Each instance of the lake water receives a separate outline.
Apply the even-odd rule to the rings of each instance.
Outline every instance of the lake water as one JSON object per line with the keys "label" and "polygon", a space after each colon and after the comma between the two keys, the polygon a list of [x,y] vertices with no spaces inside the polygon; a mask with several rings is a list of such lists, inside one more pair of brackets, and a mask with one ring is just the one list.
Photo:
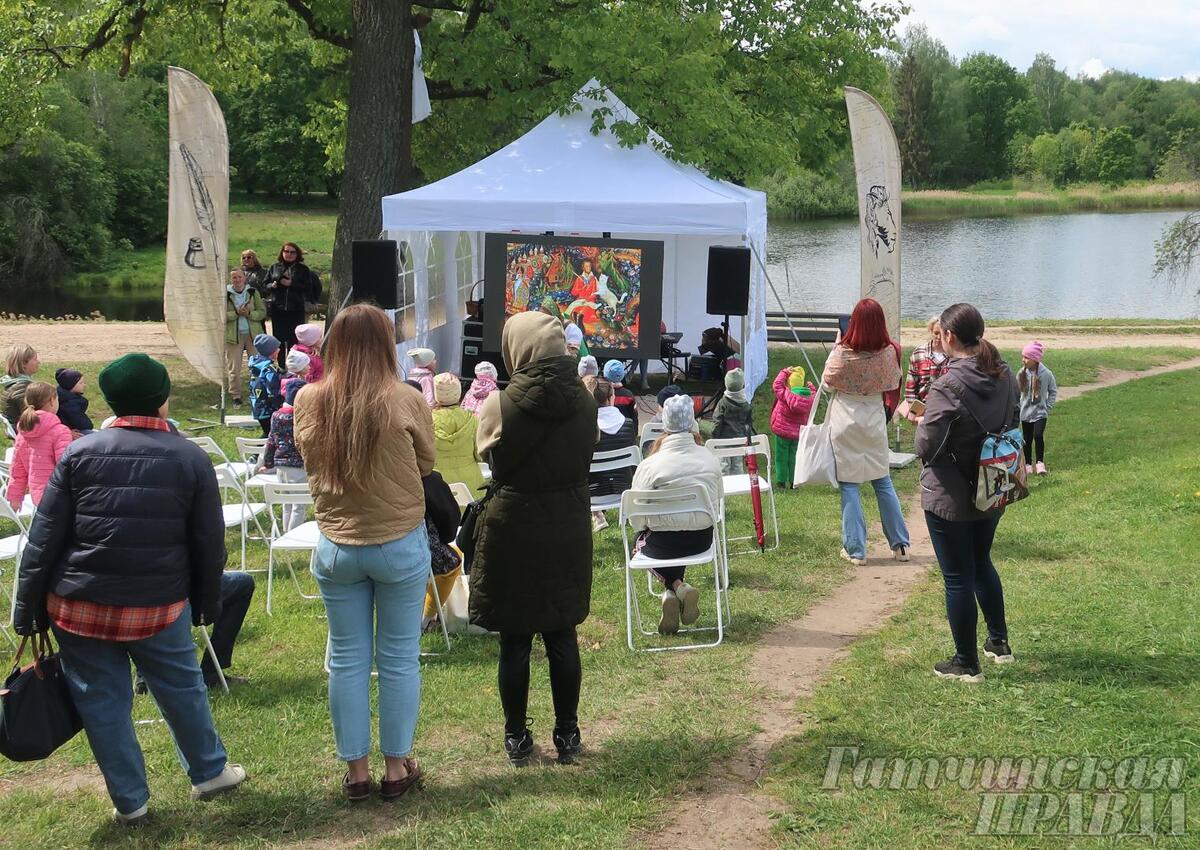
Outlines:
{"label": "lake water", "polygon": [[[907,219],[903,220],[902,311],[904,318],[923,319],[960,300],[976,304],[986,317],[998,319],[1185,318],[1200,315],[1195,279],[1173,291],[1153,277],[1154,245],[1166,223],[1179,219],[1182,212],[1153,212],[947,219]],[[802,312],[848,312],[859,296],[859,233],[856,219],[841,219],[804,222],[771,221],[767,243],[769,274],[786,306]],[[778,309],[769,294],[769,309]]]}
{"label": "lake water", "polygon": [[[906,219],[903,224],[902,306],[905,318],[923,319],[958,301],[971,301],[989,318],[1188,318],[1200,315],[1200,301],[1194,296],[1199,278],[1173,291],[1152,276],[1154,245],[1165,223],[1179,219],[1181,212],[1154,212],[948,219]],[[848,312],[859,296],[858,224],[853,218],[804,222],[771,221],[768,238],[768,265],[772,279],[788,308],[803,312]],[[69,314],[86,315],[96,309],[113,320],[162,320],[161,292],[104,289],[65,290],[20,288],[0,290],[0,311],[55,317]],[[771,297],[768,309],[778,309]]]}

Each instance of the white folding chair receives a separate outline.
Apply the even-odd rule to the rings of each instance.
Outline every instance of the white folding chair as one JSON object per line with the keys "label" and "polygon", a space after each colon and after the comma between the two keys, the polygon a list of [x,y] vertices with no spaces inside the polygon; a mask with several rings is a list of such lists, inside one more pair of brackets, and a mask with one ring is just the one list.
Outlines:
{"label": "white folding chair", "polygon": [[9,601],[9,626],[15,621],[15,603],[17,592],[20,560],[28,535],[28,527],[20,514],[12,510],[6,499],[0,497],[0,520],[6,520],[14,524],[17,529],[17,534],[0,537],[0,562],[11,560],[13,564],[13,577],[11,594],[4,587],[0,581],[0,592],[5,593]]}
{"label": "white folding chair", "polygon": [[[592,457],[589,474],[608,472],[629,468],[636,468],[642,460],[641,452],[638,446],[630,446],[624,448],[602,452],[595,452]],[[621,503],[621,493],[592,497],[590,501],[592,511],[605,511],[619,508]]]}
{"label": "white folding chair", "polygon": [[[271,520],[271,530],[268,545],[269,552],[267,590],[267,614],[272,615],[273,571],[275,552],[307,551],[310,555],[309,562],[311,567],[319,539],[319,531],[316,521],[307,521],[291,531],[283,531],[281,512],[284,505],[312,505],[312,499],[307,483],[292,483],[288,484],[269,483],[262,485]],[[290,559],[287,563],[289,572],[298,593],[302,598],[311,600],[319,598],[319,594],[307,594],[303,592]]]}
{"label": "white folding chair", "polygon": [[241,550],[241,571],[246,572],[246,552],[248,536],[248,521],[252,521],[259,534],[253,538],[265,541],[270,539],[259,520],[259,515],[267,511],[269,506],[265,503],[248,501],[246,492],[237,476],[225,466],[215,467],[218,485],[224,490],[232,491],[237,501],[222,504],[224,524],[226,529],[240,526]]}
{"label": "white folding chair", "polygon": [[207,627],[202,625],[194,629],[201,634],[206,653],[208,654],[212,662],[222,689],[225,693],[229,693],[229,687],[220,664],[218,660],[208,632]]}
{"label": "white folding chair", "polygon": [[[620,504],[620,524],[625,556],[626,629],[628,647],[635,652],[634,622],[643,636],[652,636],[657,630],[646,628],[642,620],[637,591],[634,587],[634,571],[644,571],[647,575],[648,585],[653,593],[649,571],[665,567],[696,566],[712,563],[714,572],[714,607],[716,611],[716,626],[686,627],[680,629],[680,633],[716,631],[716,639],[710,642],[645,647],[644,651],[690,650],[715,646],[722,642],[729,611],[727,592],[727,575],[724,563],[722,520],[718,509],[711,505],[706,491],[701,484],[653,491],[627,490],[622,496]],[[640,553],[633,556],[629,531],[635,519],[645,516],[661,516],[697,512],[708,514],[714,526],[714,541],[706,551],[690,556],[671,559],[652,559]]]}
{"label": "white folding chair", "polygon": [[[11,475],[11,461],[4,461],[0,463],[0,500],[7,490]],[[17,513],[22,519],[31,519],[36,510],[31,494],[26,493],[22,500],[22,504]]]}
{"label": "white folding chair", "polygon": [[482,475],[484,481],[490,481],[492,478],[492,473],[489,464],[485,462],[478,462],[478,466]]}
{"label": "white folding chair", "polygon": [[214,458],[214,466],[223,466],[231,471],[235,476],[244,479],[248,476],[249,472],[245,463],[231,461],[224,451],[210,436],[203,435],[186,438]]}
{"label": "white folding chair", "polygon": [[[771,526],[773,531],[773,542],[765,548],[768,552],[778,548],[780,539],[775,497],[771,479],[771,457],[767,435],[757,434],[750,438],[750,445],[746,444],[745,438],[712,438],[704,444],[718,458],[743,458],[752,454],[760,457],[758,481],[760,492],[764,493],[769,504]],[[750,496],[752,480],[748,473],[723,475],[723,488],[726,501],[732,496]],[[748,549],[739,551],[732,554],[747,554],[760,551],[753,545]],[[729,538],[733,541],[755,540],[754,535]]]}
{"label": "white folding chair", "polygon": [[659,437],[666,433],[665,429],[661,421],[651,421],[643,425],[639,437],[639,447],[653,442]]}
{"label": "white folding chair", "polygon": [[464,509],[475,500],[468,485],[462,482],[453,482],[448,485],[459,508]]}
{"label": "white folding chair", "polygon": [[260,488],[267,483],[280,483],[274,469],[260,472],[253,474],[257,466],[261,463],[268,438],[257,438],[235,437],[235,443],[240,458],[247,468],[247,472],[243,477],[245,482],[243,486],[247,489],[254,488]]}

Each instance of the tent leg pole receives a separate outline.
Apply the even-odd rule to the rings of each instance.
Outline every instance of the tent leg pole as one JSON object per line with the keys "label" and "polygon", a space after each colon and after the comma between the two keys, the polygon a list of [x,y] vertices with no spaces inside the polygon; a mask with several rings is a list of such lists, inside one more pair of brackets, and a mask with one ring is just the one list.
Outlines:
{"label": "tent leg pole", "polygon": [[753,253],[775,298],[776,302],[781,309],[790,330],[808,366],[810,375],[814,376],[818,374],[800,340],[796,330],[773,282],[762,258],[751,240],[750,246]]}

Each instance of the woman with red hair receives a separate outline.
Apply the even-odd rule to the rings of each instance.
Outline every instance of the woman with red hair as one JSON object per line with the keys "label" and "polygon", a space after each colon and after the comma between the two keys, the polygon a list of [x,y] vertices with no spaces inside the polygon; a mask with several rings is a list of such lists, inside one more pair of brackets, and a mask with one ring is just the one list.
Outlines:
{"label": "woman with red hair", "polygon": [[865,565],[867,529],[860,498],[860,485],[869,481],[875,492],[884,531],[896,559],[907,562],[910,539],[899,501],[890,478],[884,395],[898,391],[901,378],[899,345],[889,338],[883,307],[874,299],[864,298],[854,307],[846,334],[838,342],[826,361],[822,382],[834,392],[826,420],[830,424],[842,510],[842,557],[856,565]]}

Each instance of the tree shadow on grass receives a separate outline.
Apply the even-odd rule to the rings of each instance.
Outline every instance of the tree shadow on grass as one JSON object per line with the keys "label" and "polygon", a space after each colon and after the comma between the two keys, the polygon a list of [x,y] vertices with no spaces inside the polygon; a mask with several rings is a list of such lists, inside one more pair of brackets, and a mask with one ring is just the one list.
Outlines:
{"label": "tree shadow on grass", "polygon": [[1035,655],[1021,656],[1022,660],[1029,662],[1021,665],[1020,678],[1024,680],[1057,684],[1068,682],[1083,684],[1146,686],[1177,688],[1193,685],[1200,680],[1200,654],[1164,652],[1160,655],[1148,655],[1144,653],[1119,653],[1092,649],[1045,651],[1039,649]]}

